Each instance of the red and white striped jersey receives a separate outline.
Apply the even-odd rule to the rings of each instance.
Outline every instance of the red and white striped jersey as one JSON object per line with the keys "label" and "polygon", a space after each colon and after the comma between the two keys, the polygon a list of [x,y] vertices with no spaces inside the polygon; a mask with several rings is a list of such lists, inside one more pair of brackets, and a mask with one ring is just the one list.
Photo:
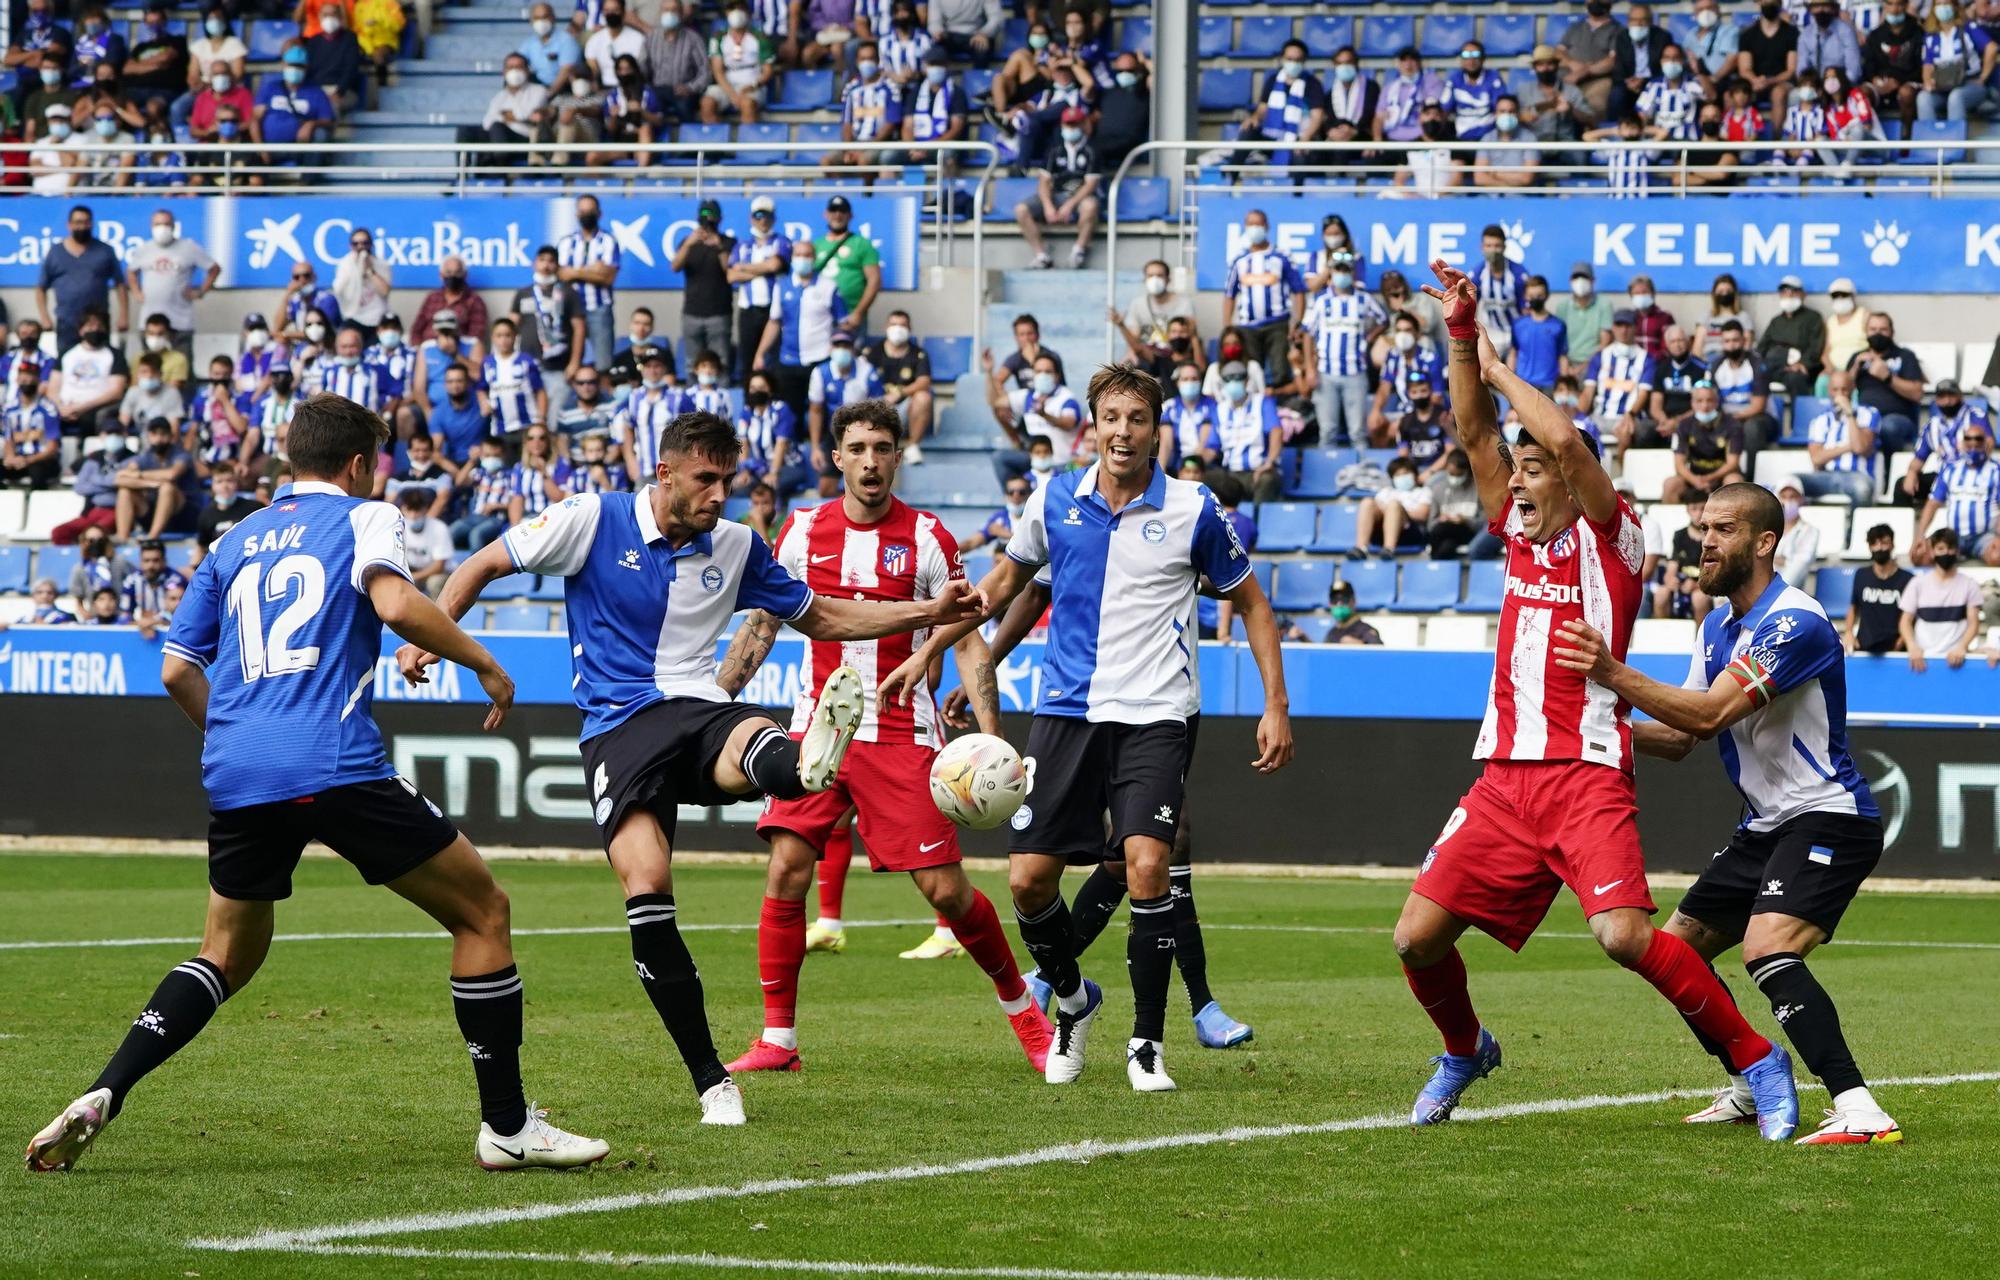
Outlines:
{"label": "red and white striped jersey", "polygon": [[[966,577],[956,541],[935,515],[917,510],[893,497],[887,514],[874,524],[857,524],[848,518],[839,498],[793,513],[779,532],[775,557],[787,573],[835,599],[906,602],[937,598],[948,580]],[[936,705],[927,687],[920,689],[909,707],[878,707],[877,690],[880,682],[928,639],[929,629],[865,641],[809,641],[791,731],[804,733],[826,676],[844,664],[859,672],[867,699],[857,741],[924,745],[936,749],[944,745]]]}
{"label": "red and white striped jersey", "polygon": [[1556,663],[1553,638],[1568,620],[1582,620],[1604,635],[1615,657],[1625,658],[1642,589],[1643,533],[1638,519],[1621,496],[1613,520],[1601,528],[1586,516],[1548,541],[1536,544],[1525,537],[1511,499],[1489,528],[1507,542],[1505,590],[1489,701],[1473,758],[1544,761],[1576,760],[1633,770],[1628,704],[1608,689]]}

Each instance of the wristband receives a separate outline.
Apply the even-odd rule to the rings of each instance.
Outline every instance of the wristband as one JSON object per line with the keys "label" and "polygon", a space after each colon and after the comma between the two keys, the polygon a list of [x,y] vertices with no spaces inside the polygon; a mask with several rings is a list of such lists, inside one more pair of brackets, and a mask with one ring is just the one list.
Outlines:
{"label": "wristband", "polygon": [[1462,322],[1455,322],[1447,318],[1448,337],[1455,340],[1476,341],[1478,336],[1478,328],[1476,319],[1469,318]]}

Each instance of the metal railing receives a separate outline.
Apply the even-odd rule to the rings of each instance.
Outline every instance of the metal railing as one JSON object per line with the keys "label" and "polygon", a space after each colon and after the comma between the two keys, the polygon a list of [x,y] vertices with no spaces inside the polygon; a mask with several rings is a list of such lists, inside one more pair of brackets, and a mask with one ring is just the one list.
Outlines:
{"label": "metal railing", "polygon": [[[1199,184],[1200,173],[1220,173],[1230,180],[1251,179],[1258,193],[1370,198],[1523,197],[1546,199],[1613,194],[1603,188],[1558,187],[1562,178],[1605,178],[1607,169],[1593,157],[1624,146],[1640,145],[1661,157],[1650,170],[1652,186],[1637,197],[1649,199],[1685,199],[1745,193],[1745,180],[1775,177],[1904,179],[1893,185],[1875,187],[1871,195],[1919,198],[2000,196],[2000,165],[1948,159],[1976,145],[1968,141],[1916,143],[1874,140],[1826,142],[1810,146],[1645,139],[1641,145],[1619,142],[1539,142],[1524,135],[1514,149],[1538,152],[1535,184],[1521,187],[1485,187],[1473,185],[1471,162],[1478,151],[1497,149],[1491,140],[1389,144],[1366,140],[1252,144],[1247,148],[1218,139],[1150,140],[1132,149],[1112,177],[1106,198],[1106,306],[1117,308],[1119,204],[1126,180],[1143,157],[1178,156],[1182,162],[1168,176],[1175,186],[1173,221],[1184,265],[1198,225],[1200,193],[1241,194],[1240,186]],[[1366,153],[1384,151],[1442,151],[1464,160],[1457,184],[1434,193],[1382,184],[1408,165],[1366,161]],[[1279,148],[1294,154],[1293,164],[1203,165],[1194,157]],[[1856,193],[1856,187],[1802,184],[1748,189],[1759,193],[1803,198]],[[1742,163],[1743,155],[1767,157],[1775,153],[1808,155],[1808,164]],[[1114,360],[1120,355],[1116,328],[1107,331],[1106,352]],[[1700,163],[1700,156],[1738,156],[1731,165]],[[1298,161],[1299,155],[1327,158],[1317,163]],[[1880,163],[1861,164],[1868,156],[1882,156]]]}

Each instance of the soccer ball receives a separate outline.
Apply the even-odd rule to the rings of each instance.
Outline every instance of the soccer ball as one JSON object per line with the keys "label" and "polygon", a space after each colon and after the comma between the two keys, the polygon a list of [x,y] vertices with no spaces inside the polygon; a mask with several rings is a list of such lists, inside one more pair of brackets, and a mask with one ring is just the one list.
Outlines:
{"label": "soccer ball", "polygon": [[950,741],[933,763],[929,779],[933,800],[941,812],[961,827],[983,831],[1003,825],[1017,812],[1029,792],[1029,776],[1020,756],[1003,738],[985,734],[969,734]]}

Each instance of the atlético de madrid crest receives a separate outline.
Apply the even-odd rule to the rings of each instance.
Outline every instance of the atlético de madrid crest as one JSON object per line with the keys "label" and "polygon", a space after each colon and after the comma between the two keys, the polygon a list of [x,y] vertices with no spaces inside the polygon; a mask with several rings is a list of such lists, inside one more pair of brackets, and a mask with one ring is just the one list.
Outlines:
{"label": "atl\u00e9tico de madrid crest", "polygon": [[892,576],[899,576],[910,572],[913,559],[912,548],[906,544],[888,544],[883,547],[881,554],[881,567],[884,574]]}

